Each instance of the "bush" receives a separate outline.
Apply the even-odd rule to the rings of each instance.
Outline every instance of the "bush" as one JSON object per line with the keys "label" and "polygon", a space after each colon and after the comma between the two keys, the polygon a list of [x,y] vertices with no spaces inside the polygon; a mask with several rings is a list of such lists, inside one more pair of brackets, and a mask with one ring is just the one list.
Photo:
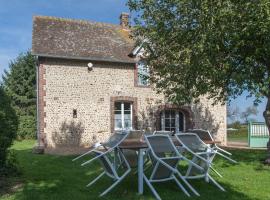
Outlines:
{"label": "bush", "polygon": [[14,109],[18,117],[19,124],[19,128],[17,134],[19,139],[24,139],[35,138],[36,128],[35,117],[36,119],[36,60],[35,56],[31,55],[30,51],[19,55],[15,60],[10,62],[9,67],[9,71],[5,71],[3,78],[3,83],[6,94],[10,97],[11,101],[11,105]]}
{"label": "bush", "polygon": [[31,116],[27,115],[29,116],[20,116],[19,119],[19,125],[17,134],[17,138],[20,139],[32,139],[36,137],[36,121],[35,116]]}
{"label": "bush", "polygon": [[16,137],[16,133],[18,126],[18,120],[16,114],[14,110],[11,106],[9,97],[6,95],[2,86],[0,86],[0,171],[4,169],[7,165],[7,161],[8,149],[12,144],[13,141]]}
{"label": "bush", "polygon": [[231,128],[240,129],[242,127],[240,122],[238,121],[235,122],[230,125]]}

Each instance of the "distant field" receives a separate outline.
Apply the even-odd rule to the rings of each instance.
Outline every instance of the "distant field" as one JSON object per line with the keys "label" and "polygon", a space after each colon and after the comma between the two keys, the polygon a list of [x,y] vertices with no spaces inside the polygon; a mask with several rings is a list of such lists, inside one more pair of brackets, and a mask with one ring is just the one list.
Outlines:
{"label": "distant field", "polygon": [[247,144],[248,140],[248,129],[247,125],[241,125],[241,129],[240,127],[237,131],[227,131],[227,137],[228,141],[237,142],[246,142]]}

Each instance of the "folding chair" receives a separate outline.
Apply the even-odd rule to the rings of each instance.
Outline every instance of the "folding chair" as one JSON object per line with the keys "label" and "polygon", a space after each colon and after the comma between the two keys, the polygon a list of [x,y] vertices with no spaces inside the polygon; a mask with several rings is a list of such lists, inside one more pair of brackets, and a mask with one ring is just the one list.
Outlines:
{"label": "folding chair", "polygon": [[[79,156],[72,160],[74,161],[84,156],[92,153],[95,157],[81,164],[81,166],[84,166],[94,161],[95,160],[99,160],[101,164],[104,171],[92,181],[88,184],[87,183],[87,187],[89,187],[99,180],[102,176],[106,174],[109,177],[114,181],[114,183],[102,193],[101,192],[100,196],[104,196],[106,194],[111,190],[125,178],[131,170],[130,166],[123,153],[119,148],[118,145],[128,136],[128,132],[123,132],[120,134],[115,134],[111,137],[109,139],[107,142],[102,144],[103,149],[98,149],[99,147],[95,148],[90,151],[87,152],[80,156]],[[121,165],[125,170],[125,171],[121,176],[118,170]],[[117,157],[122,161],[120,162],[116,162]],[[115,155],[116,150],[117,152],[117,156],[115,156]],[[112,155],[114,152],[114,156],[112,156]]]}
{"label": "folding chair", "polygon": [[[205,140],[214,141],[214,140],[210,132],[206,130],[200,129],[192,129],[194,130],[189,130],[186,132],[193,133],[194,133],[198,135],[199,136],[201,140]],[[237,163],[238,162],[234,160],[227,156],[228,155],[230,156],[233,155],[229,152],[217,146],[217,144],[213,143],[215,144],[211,144],[210,147],[214,150],[216,150],[217,154],[233,163]],[[227,155],[223,155],[226,154],[227,154]]]}
{"label": "folding chair", "polygon": [[185,150],[191,154],[193,156],[192,161],[203,168],[203,172],[198,171],[196,167],[195,169],[192,165],[189,166],[185,176],[186,179],[197,179],[204,178],[206,182],[212,181],[220,190],[225,191],[225,189],[212,178],[209,173],[209,169],[211,169],[212,161],[214,159],[210,159],[216,154],[216,150],[211,149],[210,147],[201,140],[197,134],[193,133],[183,133],[181,134],[176,134],[176,137]]}
{"label": "folding chair", "polygon": [[145,181],[151,190],[155,197],[159,200],[161,199],[159,195],[153,187],[152,183],[174,180],[180,189],[188,196],[191,196],[188,192],[184,187],[178,180],[176,176],[180,178],[191,191],[198,196],[200,196],[198,192],[190,185],[182,174],[178,171],[177,167],[181,159],[182,160],[187,160],[196,167],[202,170],[202,168],[196,164],[191,162],[191,161],[184,157],[178,152],[171,139],[168,135],[151,135],[149,136],[145,136],[146,143],[147,143],[154,160],[151,174],[149,178],[146,176],[144,171],[143,177]]}

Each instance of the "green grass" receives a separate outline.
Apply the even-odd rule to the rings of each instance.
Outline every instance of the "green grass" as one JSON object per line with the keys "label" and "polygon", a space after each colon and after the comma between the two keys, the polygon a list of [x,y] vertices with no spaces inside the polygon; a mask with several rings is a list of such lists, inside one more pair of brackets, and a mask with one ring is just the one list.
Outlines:
{"label": "green grass", "polygon": [[247,143],[248,141],[248,130],[247,125],[243,125],[236,131],[228,131],[227,133],[227,137],[228,141],[237,142],[243,142]]}
{"label": "green grass", "polygon": [[[104,177],[89,189],[84,186],[99,174],[101,170],[98,162],[92,164],[87,167],[80,167],[79,162],[71,162],[72,156],[36,155],[31,153],[31,149],[35,141],[23,141],[14,143],[13,148],[16,152],[21,168],[22,174],[20,178],[14,179],[9,179],[10,183],[14,185],[21,183],[19,188],[9,194],[3,194],[0,199],[9,200],[15,199],[22,200],[46,200],[48,199],[63,200],[98,199],[99,193],[105,190],[111,183],[109,179]],[[214,200],[270,200],[269,186],[270,182],[270,167],[263,166],[260,161],[265,155],[265,151],[233,150],[233,158],[239,161],[239,165],[232,165],[221,159],[215,160],[215,168],[224,175],[224,178],[216,178],[220,184],[224,186],[227,192],[222,192],[211,184],[206,184],[205,182],[196,180],[191,182],[194,187],[199,191],[202,197],[197,197],[187,198],[177,187],[173,182],[167,182],[160,184],[154,184],[162,199],[169,200],[180,199],[185,200],[189,199]],[[145,195],[137,195],[137,175],[131,174],[125,180],[110,193],[103,198],[99,199],[118,200],[128,200],[132,199],[141,200],[146,200],[155,199],[145,184]]]}

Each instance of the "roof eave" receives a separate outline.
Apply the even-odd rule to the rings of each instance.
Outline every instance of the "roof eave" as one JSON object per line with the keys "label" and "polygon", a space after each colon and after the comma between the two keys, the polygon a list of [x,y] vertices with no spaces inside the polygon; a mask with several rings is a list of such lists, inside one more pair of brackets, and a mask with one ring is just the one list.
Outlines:
{"label": "roof eave", "polygon": [[97,61],[103,62],[107,62],[122,63],[132,64],[136,63],[135,59],[134,61],[128,61],[113,59],[100,58],[90,57],[85,57],[71,56],[55,55],[45,54],[32,52],[32,56],[33,55],[41,57],[56,58],[64,59],[79,60]]}

